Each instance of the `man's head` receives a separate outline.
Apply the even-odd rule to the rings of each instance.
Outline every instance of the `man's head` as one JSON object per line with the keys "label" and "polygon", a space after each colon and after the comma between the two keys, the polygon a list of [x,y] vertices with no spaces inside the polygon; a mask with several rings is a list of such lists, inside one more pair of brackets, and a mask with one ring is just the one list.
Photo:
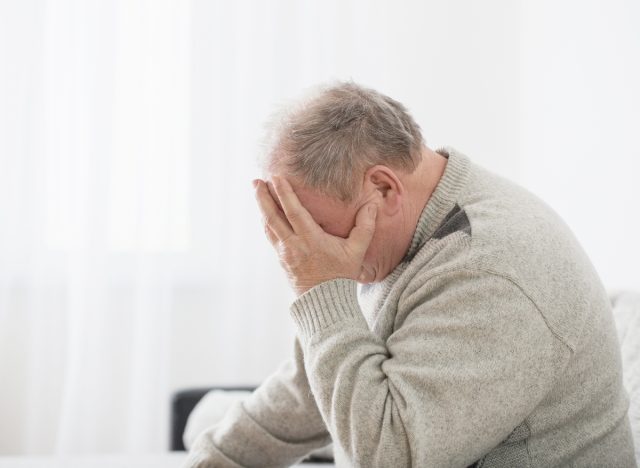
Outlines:
{"label": "man's head", "polygon": [[277,119],[273,128],[265,168],[268,175],[281,175],[289,180],[300,200],[318,224],[328,233],[346,238],[353,227],[358,210],[367,203],[374,202],[378,208],[375,234],[364,261],[364,270],[367,274],[366,282],[380,281],[402,260],[412,236],[418,216],[426,200],[423,200],[425,181],[418,182],[425,154],[430,153],[424,144],[420,129],[402,104],[376,91],[348,82],[322,88]]}

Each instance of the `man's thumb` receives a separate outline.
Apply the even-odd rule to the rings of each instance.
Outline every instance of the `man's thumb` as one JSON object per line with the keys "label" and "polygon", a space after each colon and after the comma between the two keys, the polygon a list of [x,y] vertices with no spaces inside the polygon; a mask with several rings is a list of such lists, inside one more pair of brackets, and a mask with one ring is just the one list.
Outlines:
{"label": "man's thumb", "polygon": [[348,240],[354,250],[362,253],[366,252],[375,231],[375,224],[377,213],[377,205],[374,203],[369,203],[361,208],[356,215],[355,225],[351,231]]}

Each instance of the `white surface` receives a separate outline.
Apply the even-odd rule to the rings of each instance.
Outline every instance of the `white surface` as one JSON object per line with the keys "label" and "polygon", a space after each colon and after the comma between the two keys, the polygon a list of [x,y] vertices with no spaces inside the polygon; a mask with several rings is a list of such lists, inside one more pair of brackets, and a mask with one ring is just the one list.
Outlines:
{"label": "white surface", "polygon": [[0,457],[0,468],[180,468],[180,464],[184,461],[186,455],[182,453],[178,454],[151,455],[139,456],[113,455],[91,456],[64,457]]}
{"label": "white surface", "polygon": [[[93,456],[59,458],[49,457],[0,457],[0,468],[178,468],[187,456],[182,453],[178,454],[173,454],[138,456],[115,455]],[[334,464],[305,464],[296,465],[296,466],[306,468],[331,468]]]}

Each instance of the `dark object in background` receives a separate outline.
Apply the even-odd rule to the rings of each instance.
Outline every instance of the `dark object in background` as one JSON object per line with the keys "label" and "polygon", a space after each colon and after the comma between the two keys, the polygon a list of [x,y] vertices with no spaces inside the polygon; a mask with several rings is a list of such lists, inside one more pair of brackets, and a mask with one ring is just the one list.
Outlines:
{"label": "dark object in background", "polygon": [[171,407],[171,418],[170,451],[182,451],[186,450],[183,440],[183,435],[187,422],[189,416],[197,404],[208,392],[213,390],[234,391],[247,391],[252,392],[257,386],[236,386],[232,387],[220,386],[215,387],[187,389],[175,393],[172,398]]}

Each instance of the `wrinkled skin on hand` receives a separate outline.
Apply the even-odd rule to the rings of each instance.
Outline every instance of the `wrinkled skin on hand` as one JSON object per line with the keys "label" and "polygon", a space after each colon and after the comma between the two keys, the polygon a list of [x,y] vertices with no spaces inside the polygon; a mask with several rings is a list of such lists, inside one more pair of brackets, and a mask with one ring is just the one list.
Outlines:
{"label": "wrinkled skin on hand", "polygon": [[364,256],[374,235],[377,206],[373,203],[364,204],[357,213],[355,225],[346,239],[328,234],[315,221],[309,212],[300,202],[289,182],[285,178],[273,176],[272,181],[277,200],[272,195],[264,180],[253,180],[256,198],[263,216],[265,233],[278,254],[280,262],[287,274],[292,286],[299,296],[320,283],[338,278],[345,278],[359,280],[364,277],[363,264]]}

